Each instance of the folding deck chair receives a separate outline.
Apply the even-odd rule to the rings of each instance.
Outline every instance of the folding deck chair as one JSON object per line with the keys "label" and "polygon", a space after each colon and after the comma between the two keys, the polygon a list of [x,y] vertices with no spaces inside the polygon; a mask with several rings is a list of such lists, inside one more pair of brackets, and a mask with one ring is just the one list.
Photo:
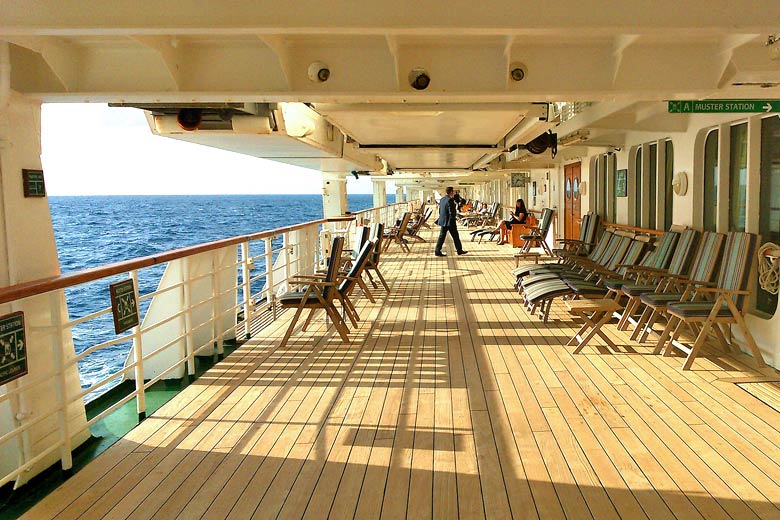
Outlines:
{"label": "folding deck chair", "polygon": [[[646,341],[649,333],[653,331],[653,326],[659,318],[666,315],[666,304],[687,299],[688,294],[698,286],[710,285],[717,272],[716,268],[726,235],[713,232],[704,232],[699,242],[689,270],[685,271],[688,275],[670,273],[664,278],[664,283],[658,286],[654,292],[645,292],[640,295],[640,302],[645,308],[632,334],[631,339],[642,343]],[[658,347],[655,353],[659,353],[662,347]]]}
{"label": "folding deck chair", "polygon": [[545,208],[542,212],[539,226],[531,228],[531,232],[520,236],[525,242],[522,250],[514,255],[516,258],[529,257],[531,248],[536,247],[541,247],[545,253],[552,257],[555,256],[546,241],[546,237],[549,231],[551,225],[554,212],[551,208]]}
{"label": "folding deck chair", "polygon": [[393,243],[397,243],[401,249],[408,253],[410,251],[406,237],[407,235],[407,227],[412,216],[412,212],[405,212],[402,217],[399,225],[389,229],[385,233],[383,237],[384,251],[387,251]]}
{"label": "folding deck chair", "polygon": [[[666,309],[670,318],[658,344],[665,345],[664,356],[670,356],[674,347],[688,353],[682,370],[689,370],[709,335],[710,331],[714,331],[719,342],[725,351],[741,352],[739,347],[727,341],[721,326],[725,324],[736,324],[741,330],[758,369],[766,366],[761,353],[744,319],[750,293],[747,289],[758,243],[758,236],[750,233],[730,232],[727,237],[717,287],[699,287],[695,289],[690,300],[668,304]],[[678,340],[685,324],[697,332],[696,341],[689,347]]]}
{"label": "folding deck chair", "polygon": [[333,239],[329,260],[328,269],[324,275],[296,276],[291,278],[290,284],[302,286],[299,291],[289,292],[278,298],[282,308],[297,308],[279,347],[285,346],[290,337],[299,318],[304,309],[309,309],[310,313],[304,325],[304,331],[316,309],[323,309],[332,322],[343,343],[348,341],[348,330],[344,321],[335,307],[334,300],[342,297],[336,289],[338,271],[342,254],[344,238],[339,235]]}

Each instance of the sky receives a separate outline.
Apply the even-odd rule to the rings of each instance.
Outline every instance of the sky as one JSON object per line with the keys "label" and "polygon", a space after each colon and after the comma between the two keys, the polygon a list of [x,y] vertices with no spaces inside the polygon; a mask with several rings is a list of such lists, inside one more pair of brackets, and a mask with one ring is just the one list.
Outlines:
{"label": "sky", "polygon": [[[42,115],[42,158],[46,179],[46,188],[49,195],[130,195],[177,194],[320,194],[322,186],[320,172],[204,146],[153,135],[141,110],[129,108],[110,108],[104,104],[44,104]],[[350,177],[348,181],[348,193],[372,193],[372,185],[368,176],[356,180]],[[395,187],[388,186],[390,194]]]}

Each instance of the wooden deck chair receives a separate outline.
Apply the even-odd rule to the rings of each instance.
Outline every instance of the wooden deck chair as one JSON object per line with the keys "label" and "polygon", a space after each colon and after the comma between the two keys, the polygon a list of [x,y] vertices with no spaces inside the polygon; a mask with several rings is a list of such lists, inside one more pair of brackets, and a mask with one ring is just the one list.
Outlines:
{"label": "wooden deck chair", "polygon": [[553,254],[560,259],[570,256],[583,256],[588,253],[595,239],[596,233],[600,220],[599,214],[587,213],[582,218],[579,239],[560,239],[555,242],[563,247],[553,249]]}
{"label": "wooden deck chair", "polygon": [[[727,237],[724,253],[721,262],[720,273],[716,287],[697,287],[691,300],[668,304],[666,309],[670,319],[659,343],[665,342],[664,356],[669,356],[675,347],[687,353],[687,357],[682,370],[689,370],[712,330],[725,351],[741,352],[739,347],[727,341],[722,326],[728,324],[736,324],[741,330],[758,369],[766,366],[761,353],[744,319],[750,293],[747,289],[758,243],[758,236],[750,233],[730,232]],[[697,332],[696,340],[690,348],[678,340],[685,324]]]}
{"label": "wooden deck chair", "polygon": [[[664,289],[668,282],[668,276],[681,276],[688,272],[690,262],[694,255],[699,237],[699,232],[692,229],[685,229],[680,235],[668,265],[664,268],[654,268],[648,266],[636,269],[637,277],[634,283],[623,284],[620,291],[627,301],[622,311],[618,325],[618,330],[626,330],[631,322],[638,327],[639,322],[633,317],[643,305],[640,298],[643,294],[656,292]],[[633,334],[631,340],[637,339]]]}
{"label": "wooden deck chair", "polygon": [[557,298],[602,297],[607,293],[602,281],[608,276],[622,276],[629,267],[636,264],[640,259],[647,244],[647,239],[643,237],[634,238],[623,237],[629,241],[621,240],[615,253],[606,266],[594,270],[584,278],[571,276],[571,274],[563,274],[556,280],[551,280],[535,284],[525,290],[526,303],[533,313],[537,311],[546,323],[552,303]]}
{"label": "wooden deck chair", "polygon": [[323,309],[332,322],[343,342],[349,342],[348,331],[345,323],[334,305],[334,300],[340,296],[336,286],[340,261],[342,255],[344,238],[339,236],[333,239],[327,272],[323,275],[297,276],[291,278],[290,284],[302,286],[301,290],[287,293],[279,298],[279,302],[283,308],[294,308],[296,309],[279,347],[286,345],[303,310],[308,308],[310,312],[304,324],[303,331],[309,323],[315,311]]}
{"label": "wooden deck chair", "polygon": [[580,258],[587,258],[592,261],[599,262],[609,245],[614,236],[614,231],[607,230],[602,235],[587,257],[574,257],[560,258],[555,261],[542,264],[528,264],[514,268],[511,273],[516,277],[516,284],[519,284],[521,279],[534,273],[553,270],[563,270],[570,269],[576,266]]}
{"label": "wooden deck chair", "polygon": [[378,287],[372,276],[372,272],[376,274],[386,291],[389,292],[389,287],[385,279],[379,269],[379,265],[382,251],[382,241],[384,224],[380,223],[374,223],[371,227],[371,231],[369,239],[374,243],[374,248],[372,253],[369,257],[365,270],[366,274],[375,289]]}
{"label": "wooden deck chair", "polygon": [[364,243],[369,240],[370,230],[369,226],[357,226],[355,230],[352,247],[351,249],[344,249],[342,253],[341,268],[344,269],[349,269],[357,256]]}
{"label": "wooden deck chair", "polygon": [[355,327],[360,318],[356,308],[350,298],[355,286],[360,285],[364,293],[373,304],[374,300],[370,293],[363,283],[362,277],[375,246],[375,242],[369,240],[363,244],[363,246],[348,273],[341,277],[338,285],[336,289],[338,293],[338,299],[342,306],[343,314],[347,316]]}
{"label": "wooden deck chair", "polygon": [[[726,236],[722,234],[711,232],[704,232],[698,244],[695,255],[690,264],[690,269],[684,274],[677,275],[669,273],[665,278],[664,283],[659,285],[654,292],[644,293],[640,296],[640,303],[645,305],[645,309],[639,320],[631,338],[643,343],[653,330],[653,326],[662,316],[666,316],[666,306],[670,303],[688,299],[688,294],[698,286],[711,285],[714,278],[717,273],[717,266]],[[657,347],[655,353],[659,353],[663,345]]]}
{"label": "wooden deck chair", "polygon": [[428,208],[420,217],[414,224],[409,224],[407,227],[407,238],[411,238],[420,242],[427,242],[419,233],[429,219],[433,212],[433,208]]}
{"label": "wooden deck chair", "polygon": [[386,252],[393,243],[397,243],[402,250],[408,253],[410,251],[406,237],[407,233],[406,231],[412,216],[412,212],[405,212],[402,217],[399,225],[392,228],[386,231],[383,238],[384,250]]}
{"label": "wooden deck chair", "polygon": [[552,251],[546,241],[546,237],[552,223],[554,212],[551,208],[545,208],[542,212],[539,226],[532,228],[530,233],[520,236],[525,242],[523,249],[515,256],[522,256],[530,252],[531,248],[536,247],[540,247],[550,256],[554,256]]}
{"label": "wooden deck chair", "polygon": [[623,295],[622,290],[624,285],[641,281],[646,274],[651,271],[656,272],[665,272],[666,268],[671,260],[672,254],[680,236],[678,232],[670,230],[666,232],[659,238],[653,242],[652,249],[642,260],[638,265],[630,267],[626,270],[624,277],[620,278],[613,278],[605,280],[604,284],[608,291],[608,297],[619,301]]}

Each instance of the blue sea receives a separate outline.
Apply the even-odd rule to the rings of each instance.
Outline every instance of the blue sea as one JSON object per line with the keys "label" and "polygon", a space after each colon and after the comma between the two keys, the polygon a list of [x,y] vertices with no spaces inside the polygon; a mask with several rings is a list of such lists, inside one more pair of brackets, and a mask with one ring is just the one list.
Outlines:
{"label": "blue sea", "polygon": [[[93,196],[61,197],[53,196],[49,198],[55,236],[62,272],[67,273],[210,241],[272,229],[323,218],[321,195],[199,195],[195,196]],[[82,388],[87,388],[122,367],[131,345],[127,341],[90,355],[79,364]],[[109,306],[108,283],[128,276],[123,275],[113,279],[102,280],[66,290],[70,318],[75,319]],[[77,354],[93,345],[115,338],[111,316],[107,315],[73,328],[73,336]],[[155,290],[164,269],[162,265],[140,271],[139,290],[142,295]],[[349,210],[356,211],[373,207],[372,195],[348,195]],[[88,396],[88,401],[118,383],[120,379]],[[147,302],[141,308],[141,317],[148,306]],[[395,195],[389,195],[390,203]]]}

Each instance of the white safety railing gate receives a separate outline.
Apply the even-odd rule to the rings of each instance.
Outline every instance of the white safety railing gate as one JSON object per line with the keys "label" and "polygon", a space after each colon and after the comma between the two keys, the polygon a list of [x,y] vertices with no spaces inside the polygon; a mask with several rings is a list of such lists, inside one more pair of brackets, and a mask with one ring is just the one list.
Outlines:
{"label": "white safety railing gate", "polygon": [[[160,380],[195,375],[195,356],[224,354],[224,340],[249,338],[254,318],[263,315],[276,319],[276,296],[288,289],[288,280],[295,275],[313,273],[323,259],[320,243],[321,234],[343,233],[349,242],[355,225],[379,222],[392,226],[410,206],[407,202],[352,213],[349,217],[322,220],[186,248],[81,272],[0,289],[0,314],[25,311],[28,359],[34,351],[47,361],[29,365],[29,374],[0,388],[0,486],[15,480],[17,487],[59,459],[64,470],[72,468],[71,450],[91,435],[88,428],[135,398],[139,419],[146,417],[145,391]],[[70,319],[64,293],[92,283],[106,284],[124,278],[133,279],[142,322],[122,335],[114,335],[110,305]],[[123,368],[103,375],[94,383],[78,391],[80,365],[99,352],[121,347],[128,352]],[[125,380],[134,380],[134,390],[87,420],[84,406],[85,398]],[[84,326],[102,326],[101,336],[110,338],[75,353],[72,338],[74,331]],[[150,269],[159,271],[162,264],[166,267],[153,291],[139,291],[139,281]]]}

